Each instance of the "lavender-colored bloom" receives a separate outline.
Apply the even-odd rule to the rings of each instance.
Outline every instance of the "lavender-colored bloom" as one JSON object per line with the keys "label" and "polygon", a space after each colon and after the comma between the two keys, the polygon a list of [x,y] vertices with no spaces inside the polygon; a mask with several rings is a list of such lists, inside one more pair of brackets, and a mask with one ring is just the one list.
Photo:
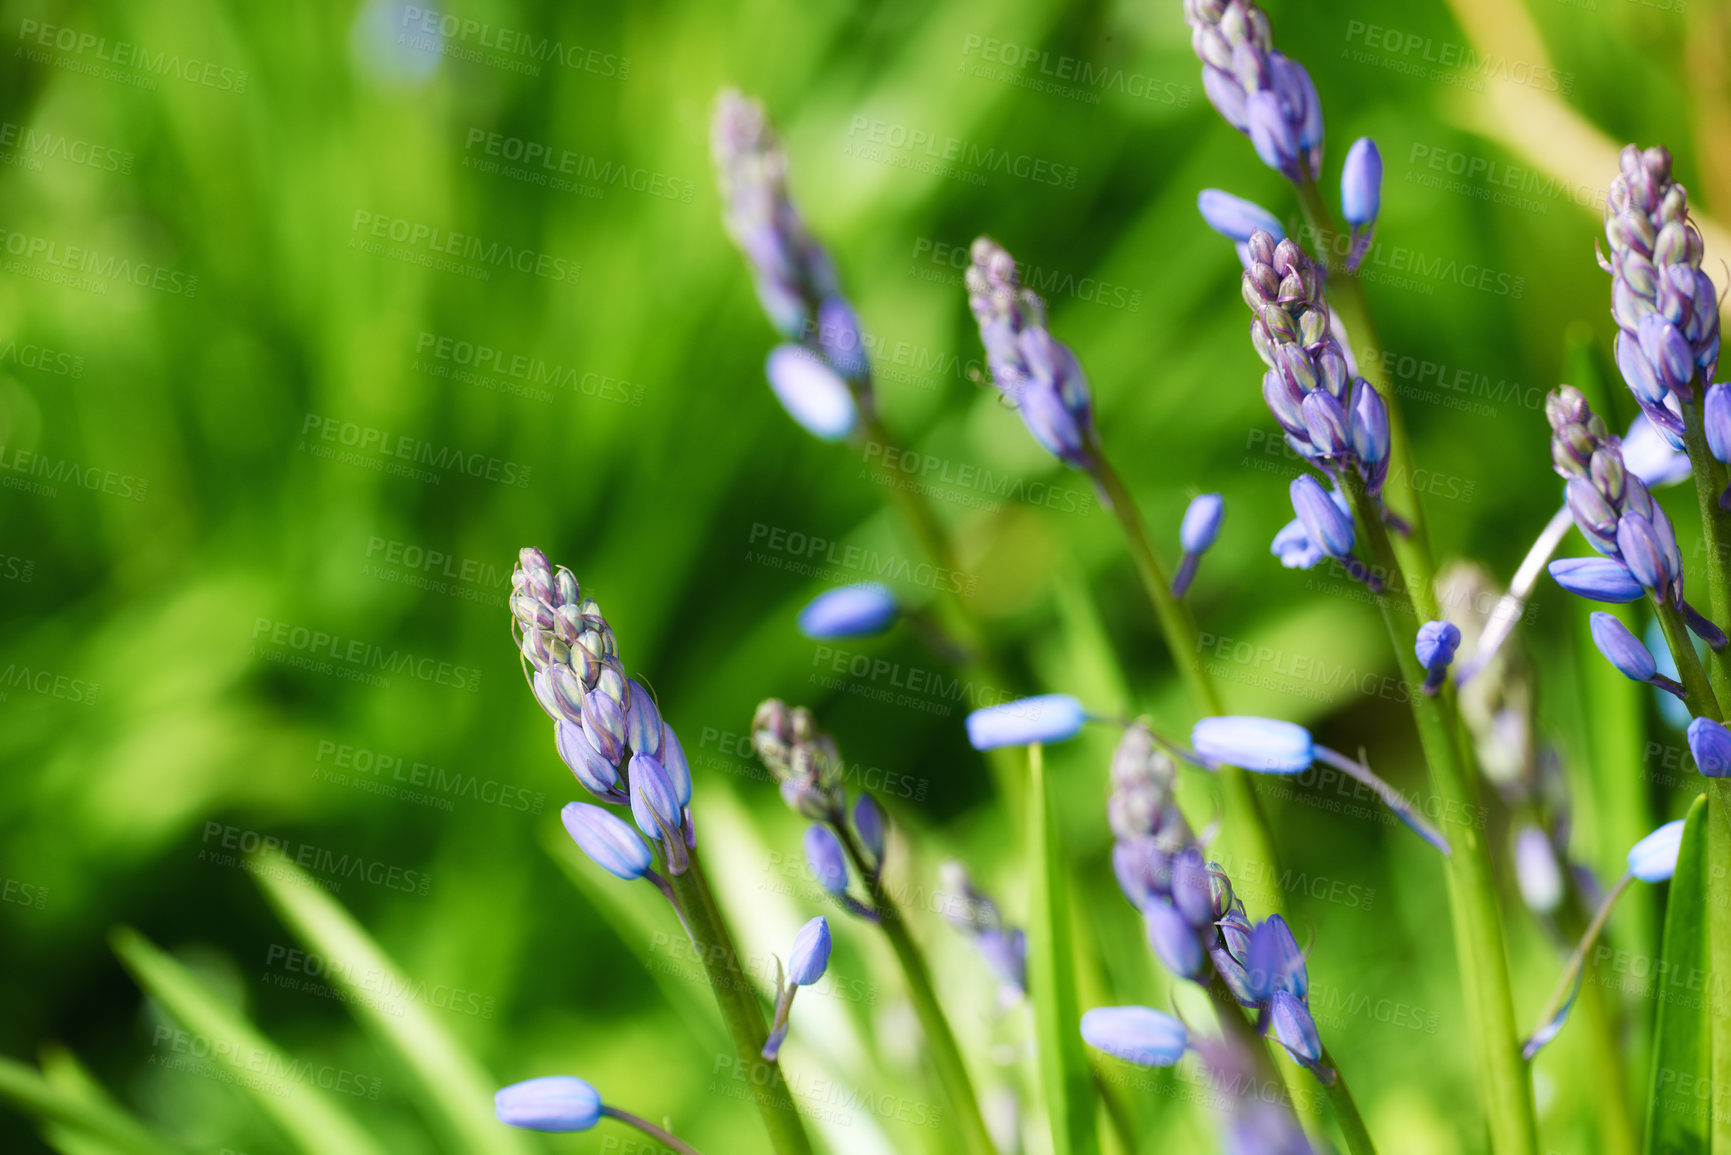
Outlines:
{"label": "lavender-colored bloom", "polygon": [[1696,717],[1689,724],[1686,732],[1688,744],[1698,770],[1705,776],[1711,778],[1731,776],[1731,731],[1721,724],[1705,717]]}
{"label": "lavender-colored bloom", "polygon": [[848,886],[848,872],[845,852],[832,830],[824,825],[815,823],[808,827],[804,839],[804,847],[808,868],[816,881],[830,895],[839,897],[846,894]]}
{"label": "lavender-colored bloom", "polygon": [[608,801],[623,802],[629,798],[620,788],[618,770],[597,752],[585,736],[581,726],[558,720],[555,724],[555,743],[561,758],[583,786],[593,794]]}
{"label": "lavender-colored bloom", "polygon": [[971,248],[972,263],[965,275],[970,308],[978,324],[994,384],[1017,409],[1029,431],[1042,446],[1073,468],[1088,469],[1094,460],[1094,443],[1089,384],[1073,352],[1048,332],[1045,304],[1037,294],[1021,285],[1015,261],[1006,250],[988,237],[979,237]]}
{"label": "lavender-colored bloom", "polygon": [[1240,245],[1247,242],[1253,233],[1260,230],[1268,233],[1278,241],[1285,238],[1284,228],[1278,218],[1258,204],[1217,189],[1205,189],[1198,196],[1198,209],[1205,221],[1214,231]]}
{"label": "lavender-colored bloom", "polygon": [[1452,623],[1442,620],[1428,621],[1418,630],[1415,645],[1415,652],[1419,662],[1428,672],[1422,688],[1425,693],[1435,695],[1440,688],[1461,641],[1461,631]]}
{"label": "lavender-colored bloom", "polygon": [[1308,731],[1297,724],[1273,719],[1243,716],[1218,716],[1200,719],[1192,730],[1192,747],[1199,758],[1207,765],[1229,764],[1260,773],[1295,774],[1309,768],[1315,757],[1313,741]]}
{"label": "lavender-colored bloom", "polygon": [[631,808],[638,827],[649,837],[657,841],[662,840],[664,827],[676,834],[682,829],[683,817],[675,790],[660,762],[644,753],[632,756],[629,771]]}
{"label": "lavender-colored bloom", "polygon": [[693,784],[688,762],[682,747],[673,728],[664,723],[662,748],[659,759],[681,807],[689,807],[693,794]]}
{"label": "lavender-colored bloom", "polygon": [[973,711],[967,716],[966,727],[971,745],[979,750],[1008,746],[1062,741],[1075,736],[1087,719],[1081,702],[1073,696],[1047,693]]}
{"label": "lavender-colored bloom", "polygon": [[1313,85],[1304,68],[1272,48],[1272,34],[1265,13],[1249,0],[1185,0],[1186,19],[1192,28],[1192,45],[1203,66],[1203,88],[1221,115],[1236,129],[1250,137],[1262,161],[1296,183],[1316,176],[1321,170],[1323,133],[1321,108]]}
{"label": "lavender-colored bloom", "polygon": [[1647,592],[1626,566],[1613,558],[1575,558],[1551,561],[1547,568],[1552,577],[1563,589],[1587,599],[1611,604],[1624,604],[1640,600]]}
{"label": "lavender-colored bloom", "polygon": [[[1636,418],[1621,441],[1621,452],[1626,470],[1651,488],[1676,484],[1690,477],[1692,469],[1688,455],[1672,447],[1643,415]],[[1707,424],[1709,445],[1713,437],[1713,395],[1710,389],[1707,399]],[[1731,431],[1731,397],[1722,393],[1720,402],[1727,410],[1724,419],[1726,430]]]}
{"label": "lavender-colored bloom", "polygon": [[772,350],[766,361],[765,372],[773,392],[790,416],[815,437],[827,441],[841,440],[852,432],[857,422],[858,410],[854,397],[843,378],[817,354],[802,345],[783,344]]}
{"label": "lavender-colored bloom", "polygon": [[1654,883],[1669,880],[1675,872],[1685,820],[1679,819],[1663,825],[1637,843],[1628,854],[1629,873],[1641,880]]}
{"label": "lavender-colored bloom", "polygon": [[1150,945],[1164,966],[1177,977],[1194,978],[1201,972],[1204,959],[1204,946],[1197,931],[1168,899],[1156,895],[1143,909],[1145,928]]}
{"label": "lavender-colored bloom", "polygon": [[847,586],[825,592],[810,602],[800,613],[798,623],[802,633],[816,641],[871,636],[885,631],[895,622],[900,610],[893,593],[881,583],[870,582]]}
{"label": "lavender-colored bloom", "polygon": [[1300,999],[1306,998],[1308,990],[1308,974],[1303,955],[1289,926],[1281,915],[1275,914],[1256,925],[1251,933],[1244,961],[1251,987],[1259,1003],[1271,999],[1277,991],[1285,991]]}
{"label": "lavender-colored bloom", "polygon": [[1144,1067],[1171,1066],[1178,1062],[1189,1045],[1188,1035],[1182,1023],[1172,1016],[1141,1006],[1091,1008],[1082,1015],[1080,1029],[1084,1040],[1093,1047],[1124,1060]]}
{"label": "lavender-colored bloom", "polygon": [[1284,989],[1273,993],[1271,1008],[1271,1022],[1276,1037],[1295,1059],[1308,1067],[1314,1067],[1322,1061],[1322,1046],[1315,1022],[1304,1002]]}
{"label": "lavender-colored bloom", "polygon": [[651,868],[652,858],[649,848],[632,827],[606,809],[591,804],[570,802],[561,810],[561,818],[568,832],[579,847],[602,868],[624,880],[633,880],[644,876]]}
{"label": "lavender-colored bloom", "polygon": [[870,794],[862,793],[856,801],[853,811],[854,828],[863,846],[875,861],[881,864],[885,853],[885,833],[887,821],[881,807]]}
{"label": "lavender-colored bloom", "polygon": [[1590,628],[1596,646],[1611,665],[1631,680],[1650,683],[1675,695],[1681,699],[1686,697],[1683,687],[1671,678],[1659,674],[1655,658],[1649,649],[1616,618],[1609,613],[1595,612],[1590,615]]}
{"label": "lavender-colored bloom", "polygon": [[1213,891],[1213,880],[1198,848],[1192,846],[1175,856],[1172,861],[1169,885],[1173,904],[1189,925],[1198,930],[1211,927],[1218,917]]}
{"label": "lavender-colored bloom", "polygon": [[796,935],[788,966],[788,981],[799,986],[811,986],[821,979],[827,968],[832,946],[829,924],[824,916],[817,916],[806,923]]}
{"label": "lavender-colored bloom", "polygon": [[1193,579],[1201,556],[1215,542],[1224,514],[1224,501],[1220,494],[1204,494],[1193,499],[1188,506],[1181,523],[1182,560],[1172,584],[1173,596],[1182,597]]}
{"label": "lavender-colored bloom", "polygon": [[838,295],[826,299],[819,305],[817,317],[817,342],[824,359],[851,384],[862,385],[869,374],[869,363],[865,353],[865,343],[860,324],[852,306]]}
{"label": "lavender-colored bloom", "polygon": [[1331,557],[1342,558],[1349,556],[1355,543],[1355,532],[1351,518],[1343,513],[1313,476],[1306,474],[1295,479],[1289,487],[1293,509],[1312,541]]}
{"label": "lavender-colored bloom", "polygon": [[1309,569],[1320,563],[1327,555],[1311,538],[1301,521],[1295,518],[1279,530],[1271,543],[1270,552],[1279,559],[1286,569]]}
{"label": "lavender-colored bloom", "polygon": [[[1731,462],[1731,385],[1721,383],[1712,385],[1707,389],[1704,400],[1704,431],[1709,450],[1714,458],[1722,462]],[[1731,509],[1731,486],[1720,494],[1719,503],[1721,507]]]}
{"label": "lavender-colored bloom", "polygon": [[1563,892],[1563,880],[1556,854],[1548,837],[1538,827],[1527,825],[1521,828],[1515,837],[1514,854],[1517,882],[1523,898],[1529,908],[1542,915],[1551,914],[1560,903]]}
{"label": "lavender-colored bloom", "polygon": [[1702,238],[1689,217],[1687,191],[1671,177],[1671,155],[1661,147],[1640,150],[1629,144],[1621,153],[1619,174],[1610,184],[1605,224],[1609,255],[1599,254],[1600,266],[1613,275],[1612,314],[1619,327],[1615,350],[1618,365],[1646,415],[1677,449],[1682,447],[1681,405],[1692,401],[1695,376],[1708,383],[1714,376],[1720,348],[1718,301],[1712,282],[1700,267],[1704,253]]}
{"label": "lavender-colored bloom", "polygon": [[1373,225],[1379,213],[1383,166],[1379,151],[1373,140],[1362,136],[1350,146],[1343,166],[1341,192],[1342,216],[1355,230]]}
{"label": "lavender-colored bloom", "polygon": [[571,1076],[546,1076],[512,1084],[495,1093],[495,1112],[499,1121],[511,1126],[546,1132],[573,1132],[591,1129],[599,1122],[602,1106],[599,1092],[584,1080]]}

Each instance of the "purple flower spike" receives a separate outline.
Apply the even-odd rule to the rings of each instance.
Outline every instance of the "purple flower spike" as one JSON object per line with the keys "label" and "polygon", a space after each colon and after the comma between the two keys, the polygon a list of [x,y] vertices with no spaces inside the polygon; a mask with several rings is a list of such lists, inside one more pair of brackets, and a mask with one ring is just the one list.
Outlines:
{"label": "purple flower spike", "polygon": [[1705,717],[1696,717],[1689,724],[1687,731],[1687,740],[1698,770],[1708,778],[1731,777],[1731,731],[1721,724]]}
{"label": "purple flower spike", "polygon": [[1301,66],[1273,49],[1269,20],[1259,7],[1247,0],[1185,0],[1186,21],[1192,26],[1192,45],[1203,66],[1203,86],[1211,102],[1232,127],[1249,136],[1263,162],[1295,182],[1311,178],[1321,170],[1323,129],[1319,100],[1309,76]]}
{"label": "purple flower spike", "polygon": [[791,417],[815,437],[827,441],[841,440],[853,431],[858,415],[855,400],[846,383],[824,360],[803,345],[784,344],[773,349],[766,362],[766,373],[773,392]]}
{"label": "purple flower spike", "polygon": [[1134,1064],[1146,1067],[1167,1067],[1176,1064],[1188,1046],[1188,1035],[1182,1023],[1172,1016],[1141,1006],[1093,1008],[1082,1015],[1080,1029],[1085,1042],[1097,1049]]}
{"label": "purple flower spike", "polygon": [[1685,689],[1676,681],[1659,673],[1655,659],[1646,646],[1637,638],[1613,615],[1603,612],[1595,612],[1590,615],[1590,626],[1595,645],[1610,664],[1625,676],[1635,681],[1650,683],[1686,701]]}
{"label": "purple flower spike", "polygon": [[562,809],[561,818],[568,832],[579,847],[599,866],[623,880],[632,880],[643,877],[650,869],[652,857],[642,838],[629,825],[609,811],[591,804],[571,802]]}
{"label": "purple flower spike", "polygon": [[1441,687],[1461,641],[1461,633],[1458,627],[1447,621],[1437,620],[1425,623],[1418,631],[1415,646],[1416,656],[1428,675],[1422,688],[1425,693],[1435,695]]}
{"label": "purple flower spike", "polygon": [[894,623],[900,612],[895,596],[885,585],[873,582],[847,586],[825,592],[811,601],[799,615],[799,629],[808,637],[818,641],[871,636],[885,631]]}
{"label": "purple flower spike", "polygon": [[1259,773],[1296,774],[1308,768],[1314,760],[1314,745],[1309,732],[1297,724],[1268,718],[1237,716],[1219,716],[1201,719],[1193,728],[1192,745],[1197,756],[1207,766],[1228,764]]}
{"label": "purple flower spike", "polygon": [[1307,474],[1296,478],[1290,485],[1291,502],[1295,513],[1313,542],[1326,553],[1337,558],[1344,558],[1350,554],[1355,543],[1355,534],[1351,518],[1339,508],[1314,477]]}
{"label": "purple flower spike", "polygon": [[1073,696],[1047,693],[973,711],[967,716],[966,726],[970,742],[978,751],[1007,746],[1061,741],[1075,736],[1086,721],[1086,714],[1081,702]]}
{"label": "purple flower spike", "polygon": [[1629,873],[1641,880],[1654,883],[1669,880],[1675,873],[1685,821],[1680,819],[1663,825],[1632,847],[1628,855]]}
{"label": "purple flower spike", "polygon": [[1625,604],[1640,600],[1647,591],[1622,562],[1609,558],[1557,559],[1549,564],[1548,571],[1559,586],[1571,593],[1590,600],[1614,604]]}
{"label": "purple flower spike", "polygon": [[546,1132],[572,1132],[589,1130],[597,1124],[601,1115],[601,1099],[595,1088],[582,1079],[570,1076],[548,1076],[528,1080],[500,1089],[495,1096],[495,1115],[501,1123],[516,1127]]}

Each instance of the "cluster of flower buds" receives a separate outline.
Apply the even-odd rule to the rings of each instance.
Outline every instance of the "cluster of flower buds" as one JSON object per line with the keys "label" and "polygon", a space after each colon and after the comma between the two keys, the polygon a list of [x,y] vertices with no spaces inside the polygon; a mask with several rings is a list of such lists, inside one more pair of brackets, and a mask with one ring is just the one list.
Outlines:
{"label": "cluster of flower buds", "polygon": [[1704,248],[1701,236],[1689,218],[1687,191],[1671,177],[1671,155],[1662,146],[1641,150],[1630,144],[1621,151],[1619,175],[1610,183],[1605,223],[1609,254],[1599,253],[1600,266],[1613,275],[1612,314],[1619,327],[1615,356],[1623,376],[1650,420],[1680,448],[1683,431],[1682,406],[1693,401],[1692,384],[1698,372],[1703,384],[1712,381],[1721,347],[1717,294],[1709,277],[1700,269]]}
{"label": "cluster of flower buds", "polygon": [[940,866],[940,887],[946,897],[941,914],[951,925],[969,938],[1000,983],[999,1003],[1006,1008],[1020,1001],[1027,991],[1027,944],[1024,930],[1005,923],[996,904],[977,887],[964,864],[951,860]]}
{"label": "cluster of flower buds", "polygon": [[1308,973],[1304,956],[1285,920],[1277,913],[1253,925],[1224,878],[1216,878],[1226,908],[1217,921],[1217,944],[1210,949],[1213,965],[1239,1003],[1256,1011],[1258,1028],[1263,1033],[1271,1031],[1296,1061],[1310,1069],[1325,1085],[1334,1081],[1334,1072],[1323,1063],[1323,1051],[1317,1028],[1308,1006]]}
{"label": "cluster of flower buds", "polygon": [[1552,458],[1555,471],[1566,479],[1566,501],[1577,527],[1602,557],[1597,559],[1566,559],[1552,562],[1548,569],[1558,584],[1580,596],[1609,603],[1639,600],[1644,590],[1661,603],[1677,607],[1695,633],[1717,649],[1726,645],[1725,635],[1684,600],[1684,571],[1674,531],[1664,510],[1652,498],[1646,484],[1626,469],[1618,438],[1608,433],[1602,420],[1592,413],[1580,391],[1565,385],[1553,391],[1546,399],[1546,414],[1552,428]]}
{"label": "cluster of flower buds", "polygon": [[1250,138],[1262,162],[1297,183],[1315,178],[1321,171],[1324,121],[1316,91],[1306,69],[1273,48],[1271,30],[1266,14],[1250,0],[1185,0],[1186,19],[1192,29],[1192,47],[1202,63],[1203,86],[1213,104],[1227,122]]}
{"label": "cluster of flower buds", "polygon": [[794,812],[813,820],[803,840],[807,864],[818,884],[851,914],[874,921],[881,917],[874,906],[850,894],[849,848],[843,842],[851,842],[868,893],[875,885],[885,858],[887,821],[883,810],[869,794],[861,792],[849,813],[844,782],[844,764],[833,736],[819,729],[811,712],[805,707],[791,708],[777,698],[761,702],[752,721],[752,747],[779,785],[783,799]]}
{"label": "cluster of flower buds", "polygon": [[1354,467],[1372,494],[1379,494],[1387,475],[1391,432],[1385,401],[1364,378],[1353,375],[1344,348],[1333,332],[1321,271],[1291,239],[1276,241],[1272,234],[1258,230],[1246,242],[1250,259],[1242,275],[1242,295],[1252,314],[1251,339],[1267,369],[1263,381],[1263,396],[1294,450],[1333,477],[1344,467]]}
{"label": "cluster of flower buds", "polygon": [[987,237],[979,237],[971,247],[972,262],[965,275],[970,308],[978,324],[993,382],[1020,414],[1030,433],[1042,446],[1075,469],[1089,469],[1096,455],[1089,386],[1074,353],[1048,332],[1045,304],[1037,294],[1021,285],[1015,261],[1005,249]]}
{"label": "cluster of flower buds", "polygon": [[[629,806],[640,830],[661,846],[671,873],[683,874],[695,833],[690,814],[692,783],[686,755],[646,688],[624,675],[614,634],[595,601],[582,595],[577,578],[565,567],[554,568],[541,550],[530,547],[520,551],[509,602],[514,637],[537,701],[555,722],[555,743],[560,755],[581,785],[604,804]],[[572,802],[562,814],[574,838],[596,861],[620,877],[634,878],[648,875],[649,854],[627,825],[601,807]]]}
{"label": "cluster of flower buds", "polygon": [[787,192],[787,158],[760,104],[730,89],[720,94],[712,126],[712,153],[719,175],[726,229],[748,263],[761,304],[775,327],[790,340],[771,352],[765,368],[773,391],[791,416],[816,437],[831,441],[848,435],[857,421],[859,403],[869,403],[869,364],[857,315],[842,295],[830,257],[806,229]]}

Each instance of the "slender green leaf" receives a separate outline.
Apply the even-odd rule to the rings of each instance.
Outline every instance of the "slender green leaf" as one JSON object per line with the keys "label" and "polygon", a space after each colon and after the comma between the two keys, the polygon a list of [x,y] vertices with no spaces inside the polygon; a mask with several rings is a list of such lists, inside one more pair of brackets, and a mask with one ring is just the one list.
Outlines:
{"label": "slender green leaf", "polygon": [[322,1089],[305,1081],[308,1063],[292,1060],[248,1021],[214,996],[193,973],[133,929],[121,926],[112,935],[113,950],[144,991],[159,1002],[188,1029],[209,1042],[212,1070],[232,1077],[307,1155],[384,1155],[383,1149]]}
{"label": "slender green leaf", "polygon": [[1080,1015],[1075,988],[1074,957],[1067,886],[1059,840],[1045,777],[1041,747],[1030,747],[1029,840],[1034,869],[1030,884],[1028,931],[1029,979],[1034,1013],[1039,1075],[1049,1118],[1054,1155],[1078,1155],[1096,1150],[1096,1108],[1093,1079],[1080,1034]]}
{"label": "slender green leaf", "polygon": [[497,1122],[491,1104],[498,1084],[416,999],[380,1001],[375,990],[363,990],[356,980],[365,975],[388,991],[409,991],[413,987],[394,962],[339,903],[293,863],[279,856],[269,859],[269,869],[252,871],[281,918],[301,941],[330,960],[330,981],[354,995],[347,1004],[364,1024],[393,1049],[424,1090],[432,1121],[451,1134],[459,1150],[494,1155],[529,1155],[532,1150],[519,1132]]}
{"label": "slender green leaf", "polygon": [[[1702,1102],[1679,1092],[1679,1082],[1685,1079],[1699,1085],[1711,1078],[1707,1015],[1686,1000],[1664,997],[1670,991],[1660,990],[1656,999],[1655,1043],[1647,1118],[1645,1151],[1650,1155],[1707,1152],[1707,1118],[1696,1111]],[[1688,811],[1676,872],[1670,884],[1664,931],[1662,969],[1665,974],[1708,975],[1707,885],[1708,843],[1706,798],[1701,795]]]}
{"label": "slender green leaf", "polygon": [[51,1130],[65,1129],[123,1155],[183,1155],[185,1148],[157,1134],[110,1102],[55,1085],[33,1068],[10,1058],[0,1057],[0,1098],[41,1121]]}

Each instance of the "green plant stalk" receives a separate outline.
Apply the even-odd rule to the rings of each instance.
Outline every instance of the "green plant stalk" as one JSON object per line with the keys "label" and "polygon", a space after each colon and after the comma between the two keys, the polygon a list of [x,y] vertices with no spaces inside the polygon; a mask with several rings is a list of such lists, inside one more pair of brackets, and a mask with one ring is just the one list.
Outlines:
{"label": "green plant stalk", "polygon": [[75,1096],[54,1085],[28,1065],[0,1055],[0,1101],[8,1102],[45,1123],[56,1123],[103,1143],[109,1149],[122,1155],[185,1155],[188,1148],[155,1133],[132,1117],[112,1105]]}
{"label": "green plant stalk", "polygon": [[966,1151],[979,1155],[993,1155],[995,1148],[986,1127],[965,1061],[935,990],[923,954],[909,932],[902,912],[871,869],[871,863],[850,826],[843,820],[831,824],[859,875],[869,881],[869,890],[882,929],[903,972],[911,1002],[925,1038],[927,1052],[955,1116]]}
{"label": "green plant stalk", "polygon": [[1036,743],[1028,748],[1029,773],[1028,852],[1032,863],[1027,934],[1029,991],[1034,1017],[1038,1068],[1049,1120],[1054,1155],[1087,1155],[1098,1150],[1095,1090],[1091,1068],[1082,1044],[1066,880],[1057,825],[1045,773],[1042,747]]}
{"label": "green plant stalk", "polygon": [[643,1133],[667,1148],[682,1155],[701,1155],[696,1149],[664,1129],[640,1117],[617,1108],[603,1105],[599,1111],[602,1116],[614,1119]]}
{"label": "green plant stalk", "polygon": [[1717,699],[1709,683],[1709,677],[1698,657],[1680,611],[1668,603],[1654,599],[1655,612],[1668,646],[1679,671],[1679,679],[1684,686],[1686,697],[1685,703],[1693,715],[1706,717],[1721,724],[1724,719]]}
{"label": "green plant stalk", "polygon": [[[1131,493],[1103,453],[1097,452],[1093,476],[1108,506],[1121,525],[1130,552],[1175,666],[1179,669],[1197,708],[1205,717],[1225,714],[1223,701],[1209,673],[1201,664],[1198,629],[1186,606],[1172,594],[1170,580],[1149,539]],[[1245,856],[1278,869],[1273,839],[1247,773],[1238,767],[1220,766],[1218,771],[1230,828]],[[1284,913],[1277,894],[1271,898],[1275,913]]]}
{"label": "green plant stalk", "polygon": [[[1597,1088],[1599,1139],[1604,1155],[1636,1155],[1640,1150],[1640,1126],[1633,1113],[1624,1050],[1619,1037],[1619,1008],[1606,995],[1604,988],[1592,979],[1593,958],[1588,954],[1581,963],[1587,969],[1577,1001],[1576,1016],[1584,1018],[1589,1076]],[[1568,883],[1568,894],[1558,919],[1559,930],[1569,939],[1582,940],[1588,932],[1602,937],[1604,928],[1589,930],[1594,915],[1584,909],[1584,895],[1571,877]],[[1647,888],[1627,889],[1626,881],[1618,883],[1625,890],[1619,902],[1625,924],[1632,909],[1631,900]]]}
{"label": "green plant stalk", "polygon": [[[1731,868],[1731,783],[1723,778],[1711,778],[1707,794],[1709,814],[1707,827],[1709,870],[1705,900],[1708,906],[1710,975],[1731,974],[1731,903],[1722,886],[1715,887],[1710,880],[1727,878]],[[1731,1152],[1731,1110],[1725,1105],[1722,1089],[1731,1085],[1731,1018],[1721,1006],[1716,1014],[1710,1005],[1707,1013],[1711,1060],[1710,1065],[1713,1093],[1710,1099],[1709,1130],[1712,1151],[1716,1153]]]}
{"label": "green plant stalk", "polygon": [[[1341,477],[1373,565],[1401,575],[1412,605],[1386,589],[1377,595],[1409,698],[1433,789],[1443,803],[1445,833],[1453,847],[1446,864],[1456,942],[1467,1008],[1474,1021],[1480,1080],[1493,1151],[1500,1155],[1536,1155],[1536,1129],[1529,1072],[1520,1054],[1521,1038],[1515,1019],[1497,891],[1487,847],[1478,829],[1462,817],[1478,812],[1479,786],[1459,721],[1453,687],[1448,683],[1436,697],[1417,691],[1427,676],[1414,651],[1417,623],[1438,617],[1430,571],[1409,574],[1400,567],[1378,508],[1354,470],[1345,469]],[[1409,609],[1418,621],[1406,620]]]}
{"label": "green plant stalk", "polygon": [[[1377,360],[1361,362],[1354,356],[1360,375],[1369,381],[1386,403],[1390,427],[1390,452],[1387,497],[1390,508],[1413,527],[1410,536],[1393,543],[1395,554],[1409,574],[1431,575],[1434,567],[1423,508],[1412,485],[1413,469],[1410,442],[1398,396]],[[1330,306],[1338,315],[1350,340],[1361,342],[1359,352],[1375,351],[1383,350],[1358,277],[1342,268],[1330,266],[1326,293]],[[1323,245],[1342,235],[1314,179],[1295,185],[1305,222]],[[1329,253],[1318,254],[1326,266]]]}
{"label": "green plant stalk", "polygon": [[[931,615],[948,639],[966,655],[956,662],[962,674],[979,687],[978,704],[988,705],[1008,698],[1012,684],[999,664],[984,628],[958,591],[939,585],[939,608]],[[961,573],[949,536],[924,498],[900,485],[900,478],[885,471],[891,500],[914,535],[922,552],[937,566],[951,574]],[[1012,821],[1019,819],[1026,789],[1018,760],[1007,749],[986,752],[986,760],[999,795],[1009,808]],[[860,433],[864,441],[900,450],[898,445],[877,414],[874,400],[868,395],[860,401]]]}
{"label": "green plant stalk", "polygon": [[1295,1063],[1277,1064],[1270,1050],[1282,1049],[1279,1044],[1260,1036],[1217,970],[1209,964],[1206,991],[1212,1002],[1221,1031],[1230,1036],[1254,1065],[1259,1087],[1272,1089],[1283,1084],[1288,1105],[1298,1123],[1317,1150],[1327,1149],[1320,1139],[1317,1097],[1307,1092],[1315,1079]]}
{"label": "green plant stalk", "polygon": [[[1731,541],[1731,512],[1721,508],[1717,500],[1727,486],[1727,467],[1713,458],[1707,445],[1700,407],[1704,383],[1698,383],[1697,400],[1683,405],[1686,449],[1691,462],[1701,517],[1711,615],[1711,620],[1722,629],[1731,621]],[[1731,645],[1722,650],[1709,652],[1710,681],[1718,695],[1731,702]]]}
{"label": "green plant stalk", "polygon": [[1334,1082],[1325,1086],[1328,1097],[1335,1111],[1337,1121],[1352,1155],[1376,1155],[1376,1148],[1338,1065],[1324,1045],[1321,1058],[1323,1064],[1334,1069],[1336,1073]]}
{"label": "green plant stalk", "polygon": [[778,1155],[811,1155],[813,1149],[778,1063],[762,1059],[761,1051],[769,1033],[759,1000],[751,984],[743,980],[738,967],[738,954],[729,931],[705,879],[697,851],[691,851],[688,871],[670,878],[709,977],[720,1010],[735,1046],[737,1059],[745,1071],[771,1144]]}

